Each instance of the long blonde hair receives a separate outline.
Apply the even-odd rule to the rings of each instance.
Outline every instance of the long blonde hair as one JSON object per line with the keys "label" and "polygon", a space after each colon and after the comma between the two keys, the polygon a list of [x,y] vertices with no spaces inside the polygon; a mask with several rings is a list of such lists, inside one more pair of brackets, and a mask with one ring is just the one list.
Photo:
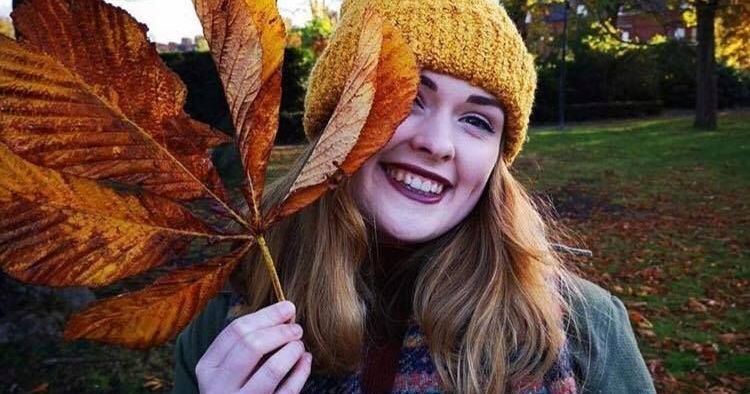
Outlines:
{"label": "long blonde hair", "polygon": [[[428,341],[432,358],[446,391],[465,393],[489,393],[506,392],[540,380],[555,362],[565,339],[563,318],[567,305],[558,285],[567,277],[560,258],[554,251],[548,237],[548,227],[530,197],[513,177],[502,160],[498,160],[482,196],[473,211],[458,225],[423,248],[412,296],[413,315]],[[277,224],[266,235],[286,296],[297,305],[297,321],[304,327],[306,348],[314,354],[314,371],[335,374],[350,372],[361,366],[373,290],[365,275],[373,245],[369,228],[353,200],[348,182],[344,181],[338,188],[292,217]],[[274,301],[272,286],[256,252],[233,274],[232,283],[247,299],[244,312],[254,311]],[[281,201],[311,148],[307,148],[289,174],[271,185],[264,199],[265,206]]]}

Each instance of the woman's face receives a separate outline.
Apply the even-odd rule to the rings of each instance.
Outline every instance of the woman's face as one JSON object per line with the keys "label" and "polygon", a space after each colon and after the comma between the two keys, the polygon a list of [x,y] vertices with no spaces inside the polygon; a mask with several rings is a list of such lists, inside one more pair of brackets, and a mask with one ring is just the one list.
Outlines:
{"label": "woman's face", "polygon": [[352,182],[354,197],[360,210],[372,221],[379,234],[389,239],[407,243],[424,242],[440,236],[464,219],[477,203],[499,156],[501,136],[504,124],[504,114],[496,98],[482,89],[448,75],[423,70],[417,97],[408,116],[400,125],[387,145],[368,160],[353,177]]}

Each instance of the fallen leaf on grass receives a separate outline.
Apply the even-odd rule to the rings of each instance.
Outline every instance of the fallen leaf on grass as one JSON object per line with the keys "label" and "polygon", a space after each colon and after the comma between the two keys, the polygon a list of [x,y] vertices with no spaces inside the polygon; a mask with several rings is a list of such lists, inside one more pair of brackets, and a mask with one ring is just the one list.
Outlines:
{"label": "fallen leaf on grass", "polygon": [[38,394],[47,392],[49,388],[49,383],[45,382],[37,386],[28,392],[28,394]]}
{"label": "fallen leaf on grass", "polygon": [[653,324],[640,312],[636,310],[632,310],[628,312],[631,323],[640,328],[644,328],[649,329],[653,328]]}
{"label": "fallen leaf on grass", "polygon": [[718,360],[719,353],[719,349],[718,345],[714,343],[703,344],[697,343],[692,344],[693,349],[698,353],[699,358],[703,361],[709,364],[715,364]]}
{"label": "fallen leaf on grass", "polygon": [[723,344],[730,345],[743,341],[747,341],[750,337],[748,334],[728,333],[718,335],[719,339]]}
{"label": "fallen leaf on grass", "polygon": [[708,311],[708,307],[696,299],[691,297],[692,298],[689,298],[687,303],[687,307],[691,312],[704,313]]}
{"label": "fallen leaf on grass", "polygon": [[165,382],[159,378],[155,376],[151,375],[146,375],[144,378],[144,382],[143,387],[151,391],[157,391],[162,390],[165,386]]}

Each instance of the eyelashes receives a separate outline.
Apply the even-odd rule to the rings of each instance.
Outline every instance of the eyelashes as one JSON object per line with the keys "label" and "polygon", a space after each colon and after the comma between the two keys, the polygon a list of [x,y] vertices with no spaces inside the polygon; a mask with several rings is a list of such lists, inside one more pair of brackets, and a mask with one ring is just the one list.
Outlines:
{"label": "eyelashes", "polygon": [[473,115],[471,115],[464,118],[465,119],[473,121],[477,123],[467,122],[470,124],[474,126],[484,130],[491,133],[494,133],[494,131],[488,122],[481,118],[481,117]]}
{"label": "eyelashes", "polygon": [[[492,127],[489,122],[482,117],[477,115],[469,115],[462,118],[467,121],[467,123],[474,127],[475,127],[490,133],[496,133]],[[420,96],[418,95],[414,100],[413,105],[421,109],[424,109],[424,105]]]}

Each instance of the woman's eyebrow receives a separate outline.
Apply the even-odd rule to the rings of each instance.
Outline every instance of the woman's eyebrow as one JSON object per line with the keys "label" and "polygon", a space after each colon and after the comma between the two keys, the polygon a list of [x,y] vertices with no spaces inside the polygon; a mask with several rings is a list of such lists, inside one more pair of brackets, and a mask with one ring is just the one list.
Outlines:
{"label": "woman's eyebrow", "polygon": [[502,110],[502,106],[496,99],[484,96],[471,95],[467,98],[466,102],[481,105],[489,105],[494,106]]}
{"label": "woman's eyebrow", "polygon": [[437,92],[438,89],[436,84],[433,80],[423,75],[421,76],[420,77],[420,83]]}

